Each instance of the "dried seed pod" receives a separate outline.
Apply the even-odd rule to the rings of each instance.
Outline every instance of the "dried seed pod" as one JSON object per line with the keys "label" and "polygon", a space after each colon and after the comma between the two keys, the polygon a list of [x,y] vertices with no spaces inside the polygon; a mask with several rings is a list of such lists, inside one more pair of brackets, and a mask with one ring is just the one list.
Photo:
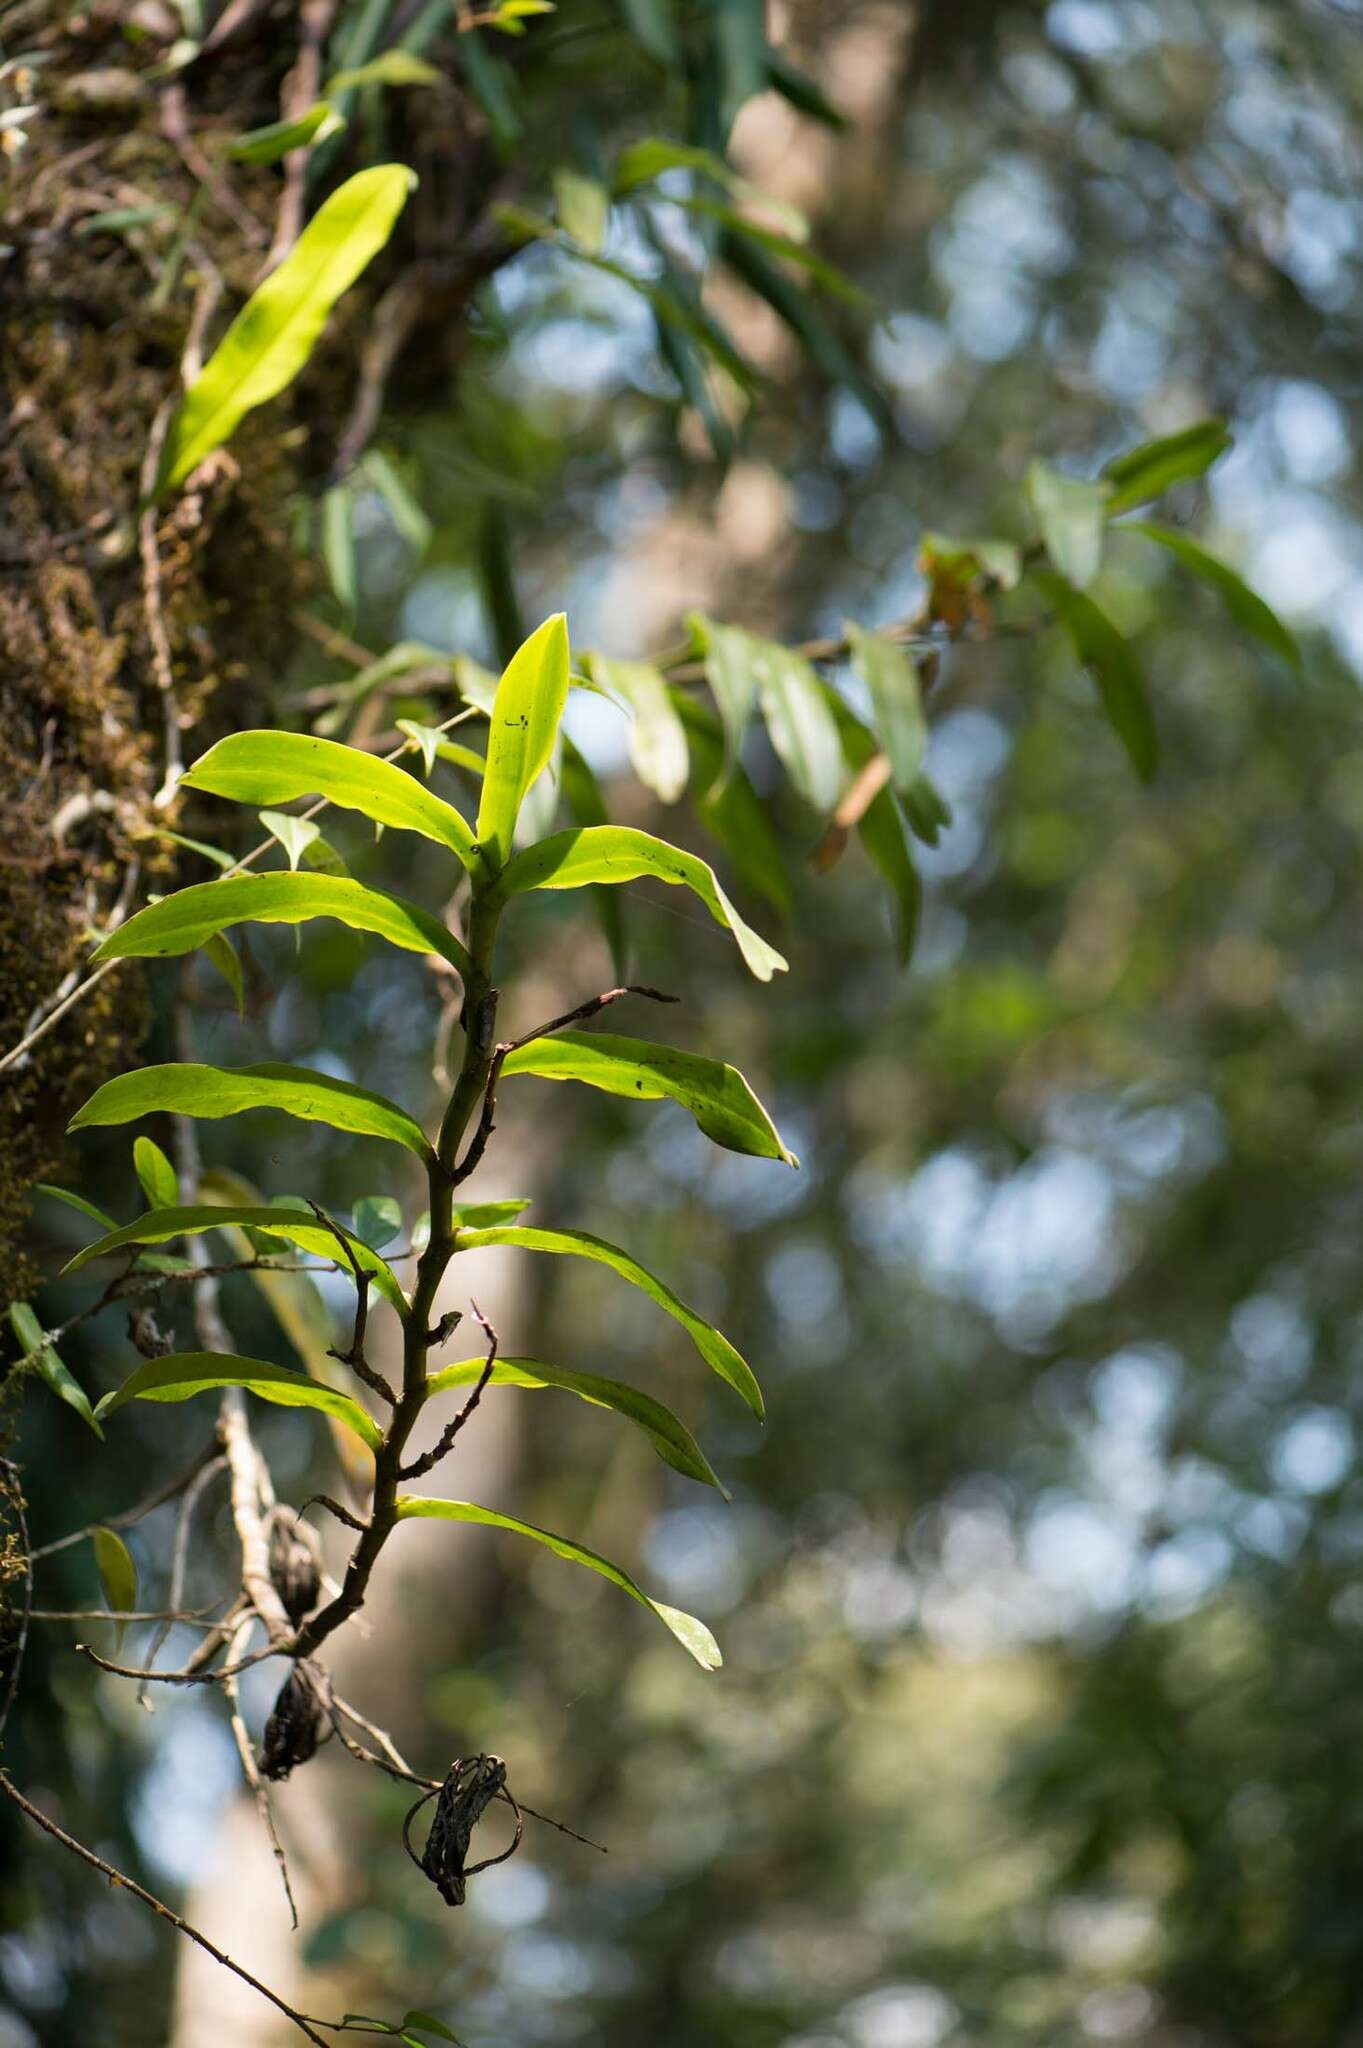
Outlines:
{"label": "dried seed pod", "polygon": [[265,1727],[259,1764],[262,1775],[273,1781],[287,1779],[294,1768],[309,1761],[317,1749],[324,1722],[324,1709],[315,1681],[306,1664],[295,1664],[277,1697]]}
{"label": "dried seed pod", "polygon": [[[402,1834],[407,1852],[451,1907],[465,1902],[467,1877],[509,1857],[520,1844],[522,1825],[520,1811],[506,1789],[506,1766],[502,1759],[487,1754],[468,1759],[456,1759],[438,1793],[427,1793],[407,1814]],[[492,1800],[501,1796],[511,1805],[516,1816],[515,1838],[507,1850],[470,1868],[465,1868],[472,1830]],[[437,1803],[425,1848],[419,1860],[412,1849],[409,1830],[416,1813],[433,1796]]]}
{"label": "dried seed pod", "polygon": [[271,1513],[269,1533],[269,1568],[271,1580],[290,1619],[297,1624],[316,1606],[321,1591],[320,1548],[316,1534],[291,1509],[276,1507]]}

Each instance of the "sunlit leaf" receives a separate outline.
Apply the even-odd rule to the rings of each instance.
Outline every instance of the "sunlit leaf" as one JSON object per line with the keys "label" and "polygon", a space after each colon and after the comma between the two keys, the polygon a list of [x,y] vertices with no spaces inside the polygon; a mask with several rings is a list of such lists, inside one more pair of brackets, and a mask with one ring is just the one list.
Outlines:
{"label": "sunlit leaf", "polygon": [[637,1100],[675,1099],[691,1113],[701,1130],[717,1144],[740,1153],[780,1160],[793,1167],[799,1163],[783,1144],[767,1113],[738,1069],[719,1061],[634,1038],[571,1030],[532,1040],[509,1055],[503,1067],[503,1075],[531,1074],[550,1079],[579,1081],[611,1094]]}
{"label": "sunlit leaf", "polygon": [[134,1170],[152,1209],[171,1207],[179,1202],[179,1180],[174,1167],[162,1149],[150,1138],[141,1135],[135,1140],[133,1151]]}
{"label": "sunlit leaf", "polygon": [[1133,650],[1115,625],[1087,595],[1072,588],[1060,575],[1036,570],[1034,580],[1048,598],[1059,621],[1069,633],[1079,656],[1094,678],[1107,716],[1141,780],[1149,781],[1155,773],[1158,756],[1158,739],[1144,681]]}
{"label": "sunlit leaf", "polygon": [[697,857],[637,829],[617,825],[561,831],[516,856],[505,869],[498,888],[505,895],[536,889],[572,889],[595,883],[619,884],[647,876],[692,889],[717,923],[730,929],[751,972],[763,982],[788,965],[784,958],[746,924],[720,887],[712,869]]}
{"label": "sunlit leaf", "polygon": [[1109,492],[1106,483],[1069,477],[1037,459],[1028,466],[1026,488],[1049,559],[1073,587],[1082,591],[1092,582],[1100,567]]}
{"label": "sunlit leaf", "polygon": [[687,781],[689,758],[685,731],[660,670],[651,663],[616,660],[594,652],[589,658],[591,674],[599,686],[624,701],[631,714],[629,749],[631,762],[641,781],[667,803],[675,803],[682,793]]}
{"label": "sunlit leaf", "polygon": [[515,823],[524,796],[549,761],[567,697],[569,661],[568,635],[563,614],[554,614],[537,629],[512,658],[498,684],[488,735],[487,761],[477,822],[478,845],[494,869],[502,867],[510,856]]}
{"label": "sunlit leaf", "polygon": [[321,834],[321,828],[312,820],[269,809],[259,811],[260,822],[284,849],[291,869],[296,871],[305,852]]}
{"label": "sunlit leaf", "polygon": [[[921,882],[913,861],[902,819],[889,789],[882,786],[861,811],[856,827],[866,853],[889,887],[896,908],[897,952],[901,966],[908,966],[916,941],[922,902]],[[863,770],[876,752],[876,738],[830,689],[830,705],[838,722],[847,764],[854,773]]]}
{"label": "sunlit leaf", "polygon": [[[333,1262],[348,1275],[350,1266],[334,1232],[301,1203],[296,1209],[274,1204],[233,1204],[213,1203],[157,1208],[84,1247],[67,1264],[63,1273],[75,1272],[95,1260],[130,1245],[158,1243],[229,1226],[281,1239],[309,1254]],[[361,1269],[369,1273],[379,1291],[400,1311],[406,1306],[402,1291],[390,1268],[357,1228],[355,1233],[340,1227]]]}
{"label": "sunlit leaf", "polygon": [[274,1108],[301,1119],[321,1122],[342,1131],[388,1139],[428,1160],[433,1151],[415,1120],[384,1097],[314,1070],[273,1063],[228,1070],[189,1062],[146,1067],[114,1078],[95,1092],[70,1121],[69,1129],[122,1124],[161,1110],[210,1120],[257,1108]]}
{"label": "sunlit leaf", "polygon": [[355,174],[323,203],[289,254],[249,298],[172,416],[155,482],[154,496],[179,485],[203,460],[226,441],[247,413],[282,392],[306,363],[334,305],[387,240],[417,178],[404,164],[372,166]]}
{"label": "sunlit leaf", "polygon": [[459,1232],[459,1250],[495,1245],[516,1247],[550,1254],[582,1257],[606,1266],[643,1291],[686,1329],[702,1358],[722,1378],[735,1389],[759,1418],[764,1413],[761,1392],[749,1367],[726,1337],[682,1302],[671,1289],[619,1247],[580,1231],[550,1230],[518,1225]]}
{"label": "sunlit leaf", "polygon": [[711,1632],[698,1619],[651,1599],[625,1572],[602,1556],[565,1538],[487,1508],[461,1501],[398,1495],[397,1510],[398,1519],[440,1519],[503,1529],[542,1544],[564,1559],[582,1565],[614,1583],[655,1614],[705,1670],[717,1669],[723,1660]]}
{"label": "sunlit leaf", "polygon": [[1229,566],[1181,532],[1152,522],[1135,521],[1120,530],[1138,533],[1172,553],[1182,566],[1217,593],[1235,623],[1296,669],[1300,668],[1300,649],[1292,633],[1274,611]]}
{"label": "sunlit leaf", "polygon": [[352,928],[372,933],[405,950],[441,956],[462,972],[468,966],[465,948],[439,920],[415,905],[344,877],[278,871],[193,885],[137,913],[113,932],[94,958],[157,957],[182,954],[204,944],[211,935],[245,921],[297,924],[317,917],[333,917]]}
{"label": "sunlit leaf", "polygon": [[788,238],[802,242],[809,234],[808,220],[798,208],[748,181],[712,150],[656,136],[642,139],[626,148],[617,160],[611,186],[617,196],[625,197],[669,171],[685,170],[712,180],[741,202],[760,205],[771,218],[780,221]]}
{"label": "sunlit leaf", "polygon": [[441,801],[405,770],[342,744],[306,734],[261,730],[232,734],[209,749],[182,778],[182,785],[253,805],[277,805],[307,795],[320,795],[339,807],[360,812],[375,823],[415,832],[452,850],[466,866],[473,861],[473,836],[466,822],[452,806]]}
{"label": "sunlit leaf", "polygon": [[30,1304],[16,1300],[9,1307],[9,1320],[24,1357],[31,1356],[34,1369],[56,1395],[74,1409],[99,1437],[103,1434],[87,1396],[49,1341]]}
{"label": "sunlit leaf", "polygon": [[1211,417],[1171,435],[1160,437],[1123,453],[1106,464],[1102,473],[1112,490],[1105,509],[1110,517],[1155,498],[1177,483],[1203,475],[1233,444],[1233,437],[1222,419]]}
{"label": "sunlit leaf", "polygon": [[[687,1477],[724,1491],[698,1444],[677,1417],[661,1402],[633,1387],[602,1376],[544,1364],[531,1358],[497,1359],[488,1384],[532,1389],[549,1388],[567,1390],[585,1401],[627,1417],[645,1433],[664,1462]],[[427,1399],[453,1389],[475,1385],[483,1375],[485,1360],[475,1357],[440,1369],[427,1380]]]}
{"label": "sunlit leaf", "polygon": [[381,1448],[382,1436],[367,1412],[352,1398],[283,1366],[231,1353],[192,1352],[147,1361],[120,1387],[102,1398],[95,1413],[102,1419],[135,1399],[174,1404],[218,1388],[238,1386],[273,1405],[311,1409],[342,1421],[375,1453]]}
{"label": "sunlit leaf", "polygon": [[725,743],[724,771],[727,775],[737,763],[746,729],[756,702],[758,683],[752,657],[752,637],[740,628],[724,625],[697,613],[690,616],[688,624],[705,657],[706,677],[720,717]]}
{"label": "sunlit leaf", "polygon": [[454,1223],[459,1229],[491,1227],[512,1220],[531,1206],[530,1198],[512,1198],[493,1202],[454,1204],[452,1211]]}
{"label": "sunlit leaf", "polygon": [[753,640],[753,660],[758,682],[758,699],[772,747],[798,793],[818,812],[830,813],[839,798],[843,781],[842,754],[835,722],[829,710],[821,682],[808,659],[773,641]]}

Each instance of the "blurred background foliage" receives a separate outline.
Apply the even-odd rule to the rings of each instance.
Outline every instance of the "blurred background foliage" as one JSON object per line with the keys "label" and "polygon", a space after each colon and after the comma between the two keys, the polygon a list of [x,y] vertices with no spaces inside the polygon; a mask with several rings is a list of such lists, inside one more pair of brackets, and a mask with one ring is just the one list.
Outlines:
{"label": "blurred background foliage", "polygon": [[[619,1237],[723,1326],[762,1372],[771,1418],[762,1434],[653,1347],[657,1328],[589,1274],[525,1272],[512,1348],[656,1384],[699,1431],[735,1500],[711,1504],[589,1415],[516,1396],[515,1511],[643,1564],[650,1586],[716,1625],[727,1666],[704,1678],[605,1587],[488,1542],[471,1606],[450,1623],[430,1586],[407,1611],[402,1736],[423,1757],[494,1748],[529,1795],[610,1846],[608,1860],[541,1831],[452,1918],[393,1849],[401,1789],[345,1780],[344,1863],[307,1953],[375,2011],[407,1992],[473,2043],[732,2044],[732,2048],[1312,2048],[1356,2038],[1363,2001],[1359,1774],[1363,1084],[1357,878],[1363,821],[1361,518],[1352,424],[1363,322],[1358,215],[1363,18],[1349,0],[1056,0],[1049,7],[790,1],[772,8],[786,97],[715,50],[684,82],[663,5],[627,0],[605,46],[599,8],[566,6],[475,89],[508,94],[501,146],[526,166],[518,203],[545,214],[556,168],[604,178],[645,87],[690,95],[691,134],[815,219],[817,246],[875,302],[869,326],[835,306],[814,346],[732,276],[715,275],[707,304],[761,380],[755,405],[698,386],[704,354],[621,279],[541,239],[484,288],[455,390],[394,389],[375,445],[415,508],[362,476],[352,491],[353,585],[313,609],[366,655],[411,639],[494,663],[523,619],[566,605],[576,642],[630,656],[666,644],[693,606],[793,639],[911,612],[923,529],[1018,534],[1018,482],[1036,452],[1086,473],[1128,443],[1220,410],[1237,445],[1185,508],[1305,637],[1300,678],[1242,637],[1169,560],[1134,539],[1114,544],[1101,588],[1141,652],[1163,739],[1159,780],[1139,788],[1057,634],[956,648],[934,696],[930,768],[955,814],[925,870],[919,953],[899,972],[884,899],[859,851],[813,873],[818,827],[755,739],[747,767],[777,820],[791,894],[789,980],[755,994],[701,915],[631,902],[635,972],[684,993],[678,1038],[741,1065],[772,1107],[804,1170],[710,1155],[685,1119],[521,1081],[503,1119],[534,1121],[533,1181],[537,1215]],[[93,1686],[48,1630],[33,1653],[25,1778],[62,1787],[69,1814],[167,1885],[210,1867],[233,1768],[225,1729],[189,1701],[142,1725],[126,1693]],[[253,936],[245,1024],[207,972],[193,984],[209,1056],[330,1062],[414,1104],[430,1097],[431,988],[422,968],[323,927],[293,945]],[[170,1955],[156,1930],[35,1849],[8,1898],[6,2043],[163,2041]],[[37,1398],[23,1432],[38,1526],[64,1528],[77,1460],[83,1517],[124,1503],[128,1479]],[[325,1180],[338,1205],[370,1191],[372,1162],[313,1135],[273,1141],[255,1125],[217,1127],[211,1154],[273,1192]],[[522,920],[511,965],[549,992],[603,986],[610,960],[586,906],[556,902]],[[617,816],[677,829],[627,775],[624,721],[588,704],[574,728]],[[602,251],[656,281],[692,225],[613,210]],[[271,1414],[261,1427],[283,1483],[308,1491],[324,1454],[306,1422]],[[202,1435],[186,1411],[126,1420],[151,1476]],[[262,1306],[232,1305],[241,1348],[283,1355]],[[312,646],[289,689],[326,690],[355,669]],[[52,1562],[48,1596],[89,1597],[92,1568],[78,1551]],[[116,1330],[70,1356],[100,1386],[116,1377]]]}

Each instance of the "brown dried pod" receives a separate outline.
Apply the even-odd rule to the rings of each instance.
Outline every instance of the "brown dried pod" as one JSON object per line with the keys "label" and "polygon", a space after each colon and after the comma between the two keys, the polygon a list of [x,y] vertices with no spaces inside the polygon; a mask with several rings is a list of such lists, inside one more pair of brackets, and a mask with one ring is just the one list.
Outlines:
{"label": "brown dried pod", "polygon": [[269,1532],[269,1569],[271,1580],[290,1619],[297,1624],[316,1606],[321,1590],[320,1547],[315,1533],[292,1509],[277,1507],[271,1513]]}
{"label": "brown dried pod", "polygon": [[259,1763],[263,1776],[273,1781],[286,1780],[294,1768],[309,1761],[317,1749],[324,1722],[323,1705],[315,1681],[305,1663],[295,1665],[277,1697],[265,1727]]}
{"label": "brown dried pod", "polygon": [[[448,1905],[455,1906],[465,1903],[467,1878],[508,1858],[520,1844],[523,1823],[520,1810],[506,1788],[506,1765],[498,1756],[482,1755],[467,1759],[456,1759],[438,1792],[428,1793],[409,1810],[403,1825],[403,1841],[410,1857],[437,1888]],[[500,1854],[465,1868],[472,1830],[493,1798],[503,1797],[516,1815],[515,1836],[510,1846]],[[410,1827],[416,1814],[433,1797],[437,1802],[425,1849],[419,1859],[411,1846]]]}

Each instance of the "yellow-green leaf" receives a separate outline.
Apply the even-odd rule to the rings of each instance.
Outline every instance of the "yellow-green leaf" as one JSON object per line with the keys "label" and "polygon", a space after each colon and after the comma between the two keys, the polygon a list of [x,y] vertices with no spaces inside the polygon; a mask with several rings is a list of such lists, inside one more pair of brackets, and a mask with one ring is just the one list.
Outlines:
{"label": "yellow-green leaf", "polygon": [[569,643],[564,615],[555,613],[517,651],[499,681],[491,717],[485,771],[476,830],[479,847],[493,868],[502,868],[510,855],[515,824],[523,798],[549,762],[567,696],[569,673]]}
{"label": "yellow-green leaf", "polygon": [[181,484],[194,469],[229,438],[245,414],[277,395],[293,380],[308,359],[333,306],[387,241],[417,177],[405,164],[373,166],[354,175],[324,202],[290,253],[250,297],[172,416],[155,482],[154,496]]}
{"label": "yellow-green leaf", "polygon": [[145,1362],[123,1385],[103,1398],[95,1413],[103,1418],[135,1399],[176,1404],[208,1391],[235,1385],[274,1405],[313,1409],[346,1423],[372,1451],[378,1452],[382,1441],[380,1430],[357,1401],[304,1375],[273,1363],[229,1353],[201,1352],[172,1355]]}
{"label": "yellow-green leaf", "polygon": [[386,1098],[314,1070],[270,1063],[229,1070],[192,1063],[173,1063],[136,1070],[105,1083],[77,1112],[68,1129],[122,1124],[158,1110],[211,1120],[255,1108],[275,1108],[300,1119],[323,1122],[338,1130],[392,1140],[428,1161],[433,1151],[416,1121]]}
{"label": "yellow-green leaf", "polygon": [[718,1669],[723,1658],[711,1632],[696,1618],[652,1599],[620,1568],[602,1556],[570,1540],[514,1518],[468,1502],[399,1495],[396,1509],[400,1520],[425,1518],[500,1528],[542,1544],[562,1558],[588,1568],[611,1581],[656,1615],[704,1670]]}

